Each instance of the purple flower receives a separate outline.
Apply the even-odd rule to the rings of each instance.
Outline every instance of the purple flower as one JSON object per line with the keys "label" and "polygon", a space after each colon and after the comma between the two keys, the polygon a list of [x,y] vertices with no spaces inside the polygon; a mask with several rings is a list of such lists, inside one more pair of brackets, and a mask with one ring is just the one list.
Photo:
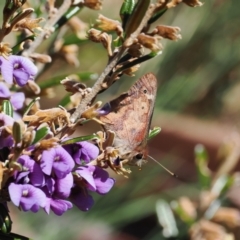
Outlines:
{"label": "purple flower", "polygon": [[23,169],[23,171],[18,173],[16,179],[17,184],[18,183],[19,183],[22,179],[23,183],[27,183],[31,182],[34,186],[42,186],[45,184],[45,180],[44,175],[41,168],[40,167],[36,162],[27,155],[22,155],[22,156],[18,158],[18,163],[20,163],[22,165]]}
{"label": "purple flower", "polygon": [[89,163],[91,160],[96,159],[99,153],[99,149],[93,144],[89,142],[85,141],[81,142],[79,142],[72,144],[65,145],[63,146],[69,153],[77,164],[82,164],[81,161],[82,160],[83,160],[87,163]]}
{"label": "purple flower", "polygon": [[28,58],[20,56],[14,55],[10,55],[7,60],[4,57],[0,56],[0,67],[2,76],[5,81],[9,84],[13,84],[14,79],[19,86],[24,86],[27,82],[28,80],[32,80],[33,78],[37,73],[37,67]]}
{"label": "purple flower", "polygon": [[51,176],[49,175],[53,172],[52,171],[56,174],[57,178],[63,178],[72,171],[72,170],[74,166],[74,162],[72,158],[68,152],[65,149],[60,146],[58,146],[58,147],[43,151],[41,160],[40,165],[42,169],[42,170],[45,174]]}
{"label": "purple flower", "polygon": [[91,195],[89,195],[86,189],[79,189],[76,188],[75,190],[74,188],[71,194],[70,198],[73,204],[74,203],[80,210],[84,211],[88,211],[93,206],[94,202],[94,201]]}
{"label": "purple flower", "polygon": [[14,119],[11,117],[3,113],[0,113],[0,149],[4,148],[5,147],[11,147],[13,145],[14,141],[12,136],[5,130],[5,126],[12,126],[14,122]]}
{"label": "purple flower", "polygon": [[11,104],[13,105],[13,109],[16,110],[21,109],[23,106],[25,100],[25,96],[24,93],[20,92],[16,92],[18,93],[13,93],[10,99]]}
{"label": "purple flower", "polygon": [[70,195],[71,189],[73,186],[73,178],[72,173],[68,173],[64,178],[58,179],[56,180],[55,187],[55,191],[54,196],[57,196],[59,198],[66,198]]}
{"label": "purple flower", "polygon": [[40,207],[45,207],[46,203],[46,196],[42,190],[31,185],[27,184],[19,184],[11,183],[8,188],[10,197],[12,202],[18,207],[20,207],[25,211],[32,210],[30,211],[36,212],[38,211]]}
{"label": "purple flower", "polygon": [[7,99],[9,99],[11,103],[13,106],[14,110],[17,110],[22,108],[24,103],[25,97],[24,93],[21,92],[11,93],[6,85],[2,82],[0,82],[0,98]]}
{"label": "purple flower", "polygon": [[49,198],[47,199],[47,203],[44,209],[49,215],[50,209],[57,215],[60,216],[65,212],[71,208],[72,208],[72,203],[66,200],[59,199],[55,199]]}
{"label": "purple flower", "polygon": [[111,178],[109,178],[109,176],[108,172],[107,172],[101,168],[96,166],[81,166],[83,167],[79,167],[76,169],[76,173],[86,181],[86,187],[91,191],[95,191],[100,194],[105,194],[109,192],[113,186],[115,182],[115,180]]}
{"label": "purple flower", "polygon": [[10,91],[6,85],[2,82],[0,82],[0,98],[7,99],[10,97]]}

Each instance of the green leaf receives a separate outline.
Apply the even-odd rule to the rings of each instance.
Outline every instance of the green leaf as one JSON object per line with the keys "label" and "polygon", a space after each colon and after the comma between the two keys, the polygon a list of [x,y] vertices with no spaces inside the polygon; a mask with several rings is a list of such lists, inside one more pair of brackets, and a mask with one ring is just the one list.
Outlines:
{"label": "green leaf", "polygon": [[234,182],[234,178],[233,176],[221,175],[221,176],[217,178],[217,179],[214,183],[211,189],[211,191],[215,196],[219,196],[219,197],[224,195],[230,188]]}
{"label": "green leaf", "polygon": [[151,130],[150,131],[148,136],[148,140],[152,139],[154,137],[160,133],[161,129],[160,127],[155,127]]}
{"label": "green leaf", "polygon": [[163,235],[168,238],[171,237],[177,236],[179,232],[176,223],[176,221],[173,214],[172,210],[167,202],[163,200],[158,200],[156,204],[156,211],[159,223],[163,228]]}
{"label": "green leaf", "polygon": [[22,138],[22,132],[20,124],[18,122],[14,122],[12,130],[13,134],[13,137],[16,143],[16,144],[21,142]]}
{"label": "green leaf", "polygon": [[126,38],[130,36],[139,26],[149,6],[150,2],[150,0],[138,0],[137,4],[136,4],[132,13],[127,22],[125,30],[126,36]]}
{"label": "green leaf", "polygon": [[167,10],[167,8],[163,8],[165,9],[162,9],[153,15],[149,21],[148,20],[148,24],[151,24],[160,18]]}
{"label": "green leaf", "polygon": [[32,143],[33,144],[35,144],[44,138],[49,132],[49,128],[48,127],[44,127],[36,131],[36,134],[34,139]]}
{"label": "green leaf", "polygon": [[193,218],[186,212],[184,210],[177,201],[172,201],[171,203],[171,207],[172,207],[176,215],[178,215],[180,219],[190,227],[195,221],[195,219]]}
{"label": "green leaf", "polygon": [[29,111],[30,111],[32,107],[36,102],[40,100],[40,98],[38,97],[34,99],[33,99],[26,108],[23,115],[27,115]]}
{"label": "green leaf", "polygon": [[70,139],[63,142],[61,142],[61,146],[62,145],[70,144],[83,141],[87,141],[92,140],[99,139],[98,135],[94,134],[93,135],[83,136]]}
{"label": "green leaf", "polygon": [[211,173],[208,167],[208,155],[206,150],[204,146],[200,144],[197,144],[195,148],[195,160],[197,168],[198,176],[198,182],[201,188],[204,189],[209,189],[211,184],[212,179],[211,177]]}
{"label": "green leaf", "polygon": [[53,27],[54,31],[55,31],[60,28],[65,24],[67,23],[69,19],[70,19],[78,13],[82,8],[79,7],[79,6],[75,6],[71,8],[69,8],[69,9],[58,21]]}
{"label": "green leaf", "polygon": [[[60,81],[66,78],[66,75],[62,75],[60,76],[54,77],[43,82],[39,83],[39,87],[42,89],[53,87],[57,85],[60,85]],[[82,73],[76,73],[76,74],[81,80],[82,81],[91,80],[95,80],[99,77],[98,76],[96,73],[88,72],[84,72]]]}
{"label": "green leaf", "polygon": [[13,233],[5,234],[0,232],[0,239],[3,240],[31,240],[30,238],[17,234]]}
{"label": "green leaf", "polygon": [[129,18],[133,11],[135,4],[135,0],[124,0],[123,4],[122,5],[120,10],[120,14],[122,21],[122,26],[124,30],[126,25],[126,24]]}
{"label": "green leaf", "polygon": [[64,96],[58,104],[59,105],[65,107],[69,102],[70,104],[70,96],[69,95],[65,95],[65,98]]}
{"label": "green leaf", "polygon": [[7,115],[11,117],[13,117],[13,108],[11,102],[8,100],[4,100],[2,104],[2,111]]}
{"label": "green leaf", "polygon": [[0,204],[0,232],[7,233],[9,233],[11,231],[12,223],[10,216],[8,212],[8,209],[3,205],[5,204]]}

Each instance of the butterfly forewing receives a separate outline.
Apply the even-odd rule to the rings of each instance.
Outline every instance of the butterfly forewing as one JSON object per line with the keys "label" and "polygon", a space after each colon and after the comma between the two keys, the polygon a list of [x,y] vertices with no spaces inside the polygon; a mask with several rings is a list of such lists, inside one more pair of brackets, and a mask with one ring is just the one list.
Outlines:
{"label": "butterfly forewing", "polygon": [[111,107],[111,111],[108,115],[100,117],[100,119],[104,124],[103,128],[107,131],[108,130],[115,132],[114,147],[118,149],[121,157],[123,158],[127,155],[133,156],[139,153],[143,153],[145,155],[147,135],[148,135],[150,125],[153,112],[157,89],[157,79],[152,73],[148,73],[143,76],[138,80],[135,83],[128,92],[121,95],[115,99],[110,102]]}

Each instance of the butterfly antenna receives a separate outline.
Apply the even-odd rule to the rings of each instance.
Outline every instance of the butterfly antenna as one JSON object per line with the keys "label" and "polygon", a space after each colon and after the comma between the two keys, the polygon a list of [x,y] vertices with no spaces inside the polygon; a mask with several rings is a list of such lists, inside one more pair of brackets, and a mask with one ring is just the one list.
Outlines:
{"label": "butterfly antenna", "polygon": [[165,167],[155,159],[149,155],[147,156],[159,165],[172,176],[176,178],[178,178],[178,174],[177,176],[176,174],[172,172],[168,169]]}

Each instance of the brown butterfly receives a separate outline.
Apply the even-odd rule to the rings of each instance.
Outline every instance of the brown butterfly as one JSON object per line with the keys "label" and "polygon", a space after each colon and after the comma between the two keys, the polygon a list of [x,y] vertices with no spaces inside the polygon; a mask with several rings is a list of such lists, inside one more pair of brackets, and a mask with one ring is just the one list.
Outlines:
{"label": "brown butterfly", "polygon": [[157,90],[157,79],[152,73],[148,73],[141,77],[130,89],[127,93],[124,93],[115,99],[110,102],[111,110],[109,114],[100,117],[100,121],[104,123],[103,127],[105,131],[113,131],[115,134],[113,145],[118,151],[120,160],[126,160],[127,163],[141,165],[142,160],[146,159],[148,151],[147,150],[147,139],[151,122]]}

